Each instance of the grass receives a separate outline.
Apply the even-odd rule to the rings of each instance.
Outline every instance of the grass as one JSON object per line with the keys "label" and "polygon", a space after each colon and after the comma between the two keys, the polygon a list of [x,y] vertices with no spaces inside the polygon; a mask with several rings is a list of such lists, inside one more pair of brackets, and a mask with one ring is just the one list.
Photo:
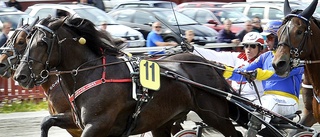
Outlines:
{"label": "grass", "polygon": [[47,101],[43,101],[37,102],[33,100],[26,101],[22,101],[16,100],[10,103],[4,103],[0,105],[0,113],[4,113],[21,112],[29,112],[34,111],[47,110],[48,108],[48,103]]}

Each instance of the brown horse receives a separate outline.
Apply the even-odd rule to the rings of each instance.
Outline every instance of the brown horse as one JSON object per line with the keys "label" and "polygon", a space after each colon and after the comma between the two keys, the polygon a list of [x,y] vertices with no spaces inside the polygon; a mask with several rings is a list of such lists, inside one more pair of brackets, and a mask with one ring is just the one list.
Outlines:
{"label": "brown horse", "polygon": [[[132,89],[131,74],[124,60],[118,58],[121,54],[115,49],[104,44],[98,36],[99,35],[92,22],[85,19],[76,18],[67,20],[58,19],[46,19],[36,25],[36,30],[32,35],[30,42],[22,59],[15,73],[14,78],[22,87],[31,88],[37,83],[47,77],[50,69],[55,68],[58,70],[64,84],[74,107],[73,108],[79,124],[83,129],[82,137],[103,136],[125,136],[131,134],[139,134],[151,130],[154,137],[170,137],[170,130],[174,121],[183,117],[191,110],[195,111],[207,124],[220,132],[225,136],[242,136],[235,129],[229,118],[228,100],[213,94],[208,91],[190,84],[184,83],[172,78],[163,75],[167,74],[171,76],[169,72],[173,71],[178,74],[199,83],[225,91],[230,91],[229,87],[223,86],[225,81],[220,72],[207,65],[172,62],[167,63],[163,62],[159,63],[162,74],[160,79],[161,85],[159,91],[147,90],[150,97],[149,102],[138,105],[136,100],[132,99]],[[166,60],[180,60],[202,62],[207,62],[200,57],[190,54],[179,54],[167,58]],[[78,39],[83,39],[79,43]]]}
{"label": "brown horse", "polygon": [[[41,85],[45,92],[47,96],[48,100],[48,107],[50,115],[44,118],[41,125],[41,136],[44,137],[48,136],[48,131],[50,127],[55,126],[65,129],[74,137],[81,137],[82,130],[78,128],[73,119],[71,112],[71,108],[68,100],[66,95],[62,91],[61,87],[59,85],[58,76],[50,76],[47,81]],[[37,19],[31,24],[26,24],[18,27],[8,41],[4,46],[4,50],[0,56],[0,73],[2,77],[6,78],[10,78],[12,74],[16,68],[19,61],[27,46],[27,37],[35,23],[39,20]],[[22,21],[20,24],[22,25]]]}
{"label": "brown horse", "polygon": [[[319,61],[320,57],[320,51],[318,47],[320,32],[319,25],[318,21],[313,18],[312,15],[314,12],[318,2],[318,0],[314,0],[304,11],[293,11],[291,14],[291,9],[287,0],[285,0],[285,13],[286,17],[282,25],[278,31],[279,41],[279,46],[276,52],[273,62],[273,66],[277,75],[281,76],[285,76],[290,73],[291,69],[299,66],[301,62],[305,64],[305,73],[308,79],[312,83],[315,97],[314,96],[312,105],[313,109],[313,114],[315,119],[320,123],[320,111],[319,98],[318,100],[320,94],[319,90],[320,86],[320,76],[317,72],[319,71],[320,67]],[[308,120],[312,121],[309,124],[313,123],[312,118]],[[304,62],[299,60],[307,60]]]}

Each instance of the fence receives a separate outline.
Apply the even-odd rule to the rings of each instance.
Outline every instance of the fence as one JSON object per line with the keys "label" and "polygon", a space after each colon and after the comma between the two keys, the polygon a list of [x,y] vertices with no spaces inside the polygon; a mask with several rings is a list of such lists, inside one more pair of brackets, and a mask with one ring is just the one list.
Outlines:
{"label": "fence", "polygon": [[[36,87],[30,90],[28,90],[24,89],[17,84],[10,78],[11,79],[0,78],[0,102],[2,102],[4,100],[21,99],[19,100],[32,99],[42,99],[46,97],[44,94],[44,90],[40,87]],[[150,51],[156,51],[168,49],[173,47],[171,46],[167,46],[165,47],[150,47],[132,48],[128,48],[123,51],[128,52],[129,52],[133,54],[139,54],[144,53]],[[233,44],[221,43],[211,43],[204,46],[198,46],[204,48],[210,48],[208,49],[214,48],[229,47],[233,47],[237,46]]]}
{"label": "fence", "polygon": [[17,84],[10,78],[11,79],[0,78],[0,102],[5,101],[10,101],[14,99],[24,100],[31,99],[42,99],[46,97],[44,93],[44,90],[40,87],[36,87],[30,90],[24,89]]}

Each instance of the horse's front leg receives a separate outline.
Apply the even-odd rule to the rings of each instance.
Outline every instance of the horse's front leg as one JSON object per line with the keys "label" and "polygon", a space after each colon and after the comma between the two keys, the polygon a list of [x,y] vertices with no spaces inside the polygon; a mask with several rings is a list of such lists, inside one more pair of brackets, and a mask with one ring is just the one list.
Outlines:
{"label": "horse's front leg", "polygon": [[[311,126],[317,122],[313,115],[312,101],[313,99],[313,89],[309,88],[302,88],[302,93],[303,101],[304,105],[303,116],[300,122],[299,123],[305,126],[311,127]],[[292,136],[302,131],[296,130],[292,130],[289,134],[289,136]]]}
{"label": "horse's front leg", "polygon": [[[105,137],[109,136],[111,137],[110,133],[111,131],[111,129],[115,121],[115,117],[117,117],[113,115],[103,114],[103,115],[96,117],[92,120],[88,121],[84,124],[85,126],[82,134],[81,137]],[[116,136],[121,136],[121,133],[118,135]]]}
{"label": "horse's front leg", "polygon": [[64,129],[71,129],[68,132],[74,137],[80,136],[81,134],[81,129],[80,131],[74,122],[71,113],[59,113],[61,114],[47,116],[42,120],[41,127],[41,137],[47,137],[49,129],[53,126],[57,126]]}

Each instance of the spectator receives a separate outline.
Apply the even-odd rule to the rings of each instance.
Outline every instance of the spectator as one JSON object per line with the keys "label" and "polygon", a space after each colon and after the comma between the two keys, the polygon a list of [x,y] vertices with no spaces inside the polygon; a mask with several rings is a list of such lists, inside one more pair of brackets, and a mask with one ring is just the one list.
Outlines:
{"label": "spectator", "polygon": [[[232,21],[228,19],[226,19],[226,21],[225,19],[223,23],[224,25],[224,29],[220,30],[218,36],[218,41],[216,42],[221,43],[233,43],[237,45],[240,43],[240,40],[236,38],[235,34],[230,30],[230,29],[232,25]],[[218,51],[230,51],[234,48],[231,47],[226,48],[216,49]]]}
{"label": "spectator", "polygon": [[0,36],[0,47],[2,47],[6,42],[8,38],[8,35],[11,29],[12,25],[12,24],[8,22],[4,22],[3,24],[2,33]]}
{"label": "spectator", "polygon": [[107,31],[107,23],[108,22],[105,21],[101,22],[100,31],[106,34],[108,38],[111,38],[108,40],[106,40],[110,42],[110,44],[120,48],[120,49],[124,47],[118,47],[120,46],[124,46],[126,45],[122,45],[126,42],[126,39],[122,38],[113,38],[111,34]]}
{"label": "spectator", "polygon": [[195,34],[194,36],[194,31],[192,30],[186,30],[185,33],[185,37],[188,43],[189,42],[191,44],[203,45],[202,46],[206,44],[203,42],[198,41],[200,40],[195,40],[194,38]]}
{"label": "spectator", "polygon": [[[160,34],[161,34],[162,31],[161,30],[162,27],[160,22],[154,22],[152,25],[152,31],[148,34],[147,39],[146,46],[149,47],[166,46],[174,46],[179,45],[175,42],[164,42],[163,39]],[[149,52],[149,54],[164,54],[163,50],[162,52]]]}
{"label": "spectator", "polygon": [[255,17],[252,19],[253,31],[255,32],[259,32],[259,33],[263,32],[263,29],[261,25],[261,21],[259,17]]}
{"label": "spectator", "polygon": [[253,22],[249,20],[245,22],[245,28],[236,34],[236,36],[240,41],[241,43],[243,39],[243,38],[245,35],[253,30],[252,23]]}
{"label": "spectator", "polygon": [[7,2],[7,6],[10,7],[14,7],[19,10],[22,10],[22,8],[19,2],[15,0],[10,0]]}

